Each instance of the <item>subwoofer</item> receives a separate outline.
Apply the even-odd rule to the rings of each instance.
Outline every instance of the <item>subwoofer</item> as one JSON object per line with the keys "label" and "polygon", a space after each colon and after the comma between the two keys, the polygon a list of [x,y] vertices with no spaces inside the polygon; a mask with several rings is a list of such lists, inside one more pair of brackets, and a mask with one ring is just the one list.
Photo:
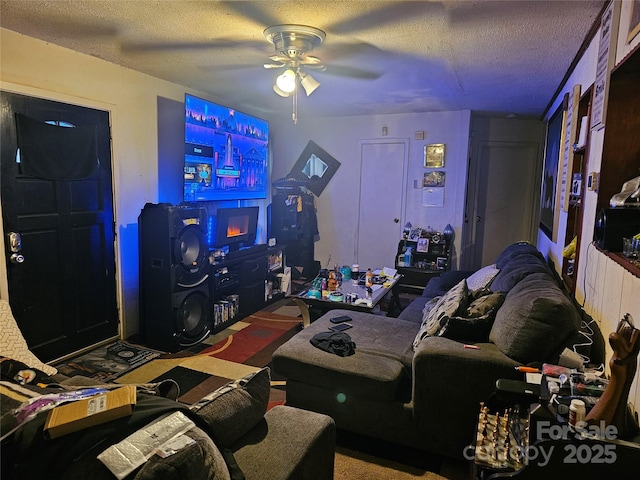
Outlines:
{"label": "subwoofer", "polygon": [[623,244],[622,238],[627,237],[631,237],[640,232],[640,208],[630,207],[620,207],[618,208],[609,208],[601,209],[596,218],[594,233],[594,239],[596,243],[601,249],[613,252],[621,252]]}
{"label": "subwoofer", "polygon": [[150,347],[167,351],[174,351],[198,343],[208,336],[211,326],[211,298],[209,253],[206,238],[207,213],[204,208],[189,206],[175,206],[168,204],[149,204],[142,209],[138,221],[139,233],[140,283],[140,327],[142,336]]}

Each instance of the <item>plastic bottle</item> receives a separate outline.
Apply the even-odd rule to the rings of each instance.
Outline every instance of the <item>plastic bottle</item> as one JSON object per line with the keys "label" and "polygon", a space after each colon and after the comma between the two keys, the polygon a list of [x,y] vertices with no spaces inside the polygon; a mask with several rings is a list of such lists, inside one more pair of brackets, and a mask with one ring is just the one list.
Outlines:
{"label": "plastic bottle", "polygon": [[371,269],[369,268],[366,273],[365,284],[365,286],[369,287],[373,286],[373,273]]}
{"label": "plastic bottle", "polygon": [[412,264],[412,247],[407,247],[405,251],[404,258],[404,266],[409,268]]}
{"label": "plastic bottle", "polygon": [[569,423],[571,427],[576,427],[577,424],[584,421],[586,413],[586,409],[584,401],[577,399],[572,399],[569,410]]}

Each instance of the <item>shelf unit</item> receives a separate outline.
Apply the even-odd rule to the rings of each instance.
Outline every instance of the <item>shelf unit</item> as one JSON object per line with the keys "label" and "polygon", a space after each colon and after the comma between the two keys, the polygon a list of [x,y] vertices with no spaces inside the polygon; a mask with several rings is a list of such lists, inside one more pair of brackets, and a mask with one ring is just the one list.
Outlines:
{"label": "shelf unit", "polygon": [[[610,77],[610,83],[606,116],[603,149],[599,183],[596,216],[600,210],[609,206],[609,201],[614,194],[619,193],[623,183],[640,175],[640,165],[638,158],[640,147],[640,87],[640,44],[629,55],[612,70]],[[628,259],[613,252],[608,252],[609,256],[635,276],[640,276],[638,266]]]}
{"label": "shelf unit", "polygon": [[[579,177],[579,186],[573,188],[573,179],[567,179],[572,185],[569,195],[565,241],[567,245],[576,236],[576,250],[574,259],[563,258],[562,271],[562,278],[567,290],[573,293],[575,289],[575,272],[577,272],[579,257],[579,249],[583,219],[582,199],[587,187],[586,178],[587,174],[588,148],[590,136],[590,126],[589,122],[592,88],[589,88],[581,97],[578,105],[577,126],[576,138],[580,138],[582,128],[587,128],[584,134],[585,146],[573,149],[572,162],[572,173],[574,178]],[[588,118],[585,126],[580,120],[584,117]]]}
{"label": "shelf unit", "polygon": [[[442,234],[438,233],[427,234],[428,246],[427,251],[417,252],[418,242],[404,239],[399,242],[396,254],[395,268],[402,277],[398,283],[398,291],[410,293],[421,293],[430,278],[438,276],[444,271],[450,269],[450,246],[445,240]],[[404,256],[407,247],[411,247],[412,253],[412,262],[410,266],[405,265],[398,260]]]}

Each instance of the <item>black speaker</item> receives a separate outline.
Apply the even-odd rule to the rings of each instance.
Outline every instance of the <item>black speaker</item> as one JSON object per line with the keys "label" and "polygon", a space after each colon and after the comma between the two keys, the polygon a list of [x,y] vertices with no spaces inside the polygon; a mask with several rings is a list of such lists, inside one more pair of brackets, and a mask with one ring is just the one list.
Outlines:
{"label": "black speaker", "polygon": [[211,325],[211,297],[209,253],[206,238],[207,213],[204,208],[189,206],[175,206],[168,204],[149,204],[142,209],[138,221],[139,233],[140,283],[140,327],[142,336],[150,347],[167,351],[174,351],[200,342],[209,335]]}
{"label": "black speaker", "polygon": [[626,207],[620,207],[618,208],[609,208],[601,209],[596,218],[594,233],[594,240],[601,249],[613,252],[621,252],[623,245],[622,237],[631,237],[640,232],[640,208]]}

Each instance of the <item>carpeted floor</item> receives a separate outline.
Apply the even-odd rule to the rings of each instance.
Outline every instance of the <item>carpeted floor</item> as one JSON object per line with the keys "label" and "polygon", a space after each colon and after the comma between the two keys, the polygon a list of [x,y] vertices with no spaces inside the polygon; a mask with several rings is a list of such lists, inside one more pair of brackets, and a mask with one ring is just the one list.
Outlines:
{"label": "carpeted floor", "polygon": [[[302,329],[301,319],[267,311],[260,311],[247,317],[215,335],[210,336],[199,344],[179,352],[163,354],[136,369],[117,378],[115,383],[148,383],[171,379],[177,382],[180,387],[179,401],[188,404],[193,404],[207,394],[232,380],[236,380],[269,364],[274,350]],[[284,383],[272,372],[272,386],[270,398],[270,406],[285,403]]]}
{"label": "carpeted floor", "polygon": [[[114,381],[121,384],[157,382],[166,379],[174,379],[180,386],[180,401],[190,405],[217,388],[270,364],[273,351],[303,328],[299,309],[292,300],[283,299],[236,323],[218,334],[210,336],[198,345],[176,353],[149,352],[151,360],[117,377]],[[438,480],[461,480],[469,478],[469,467],[467,463],[441,459],[427,454],[342,432],[338,432],[334,480],[404,480],[415,479]],[[272,370],[272,384],[269,407],[286,402],[285,381]],[[144,347],[134,346],[138,348],[142,351]]]}

